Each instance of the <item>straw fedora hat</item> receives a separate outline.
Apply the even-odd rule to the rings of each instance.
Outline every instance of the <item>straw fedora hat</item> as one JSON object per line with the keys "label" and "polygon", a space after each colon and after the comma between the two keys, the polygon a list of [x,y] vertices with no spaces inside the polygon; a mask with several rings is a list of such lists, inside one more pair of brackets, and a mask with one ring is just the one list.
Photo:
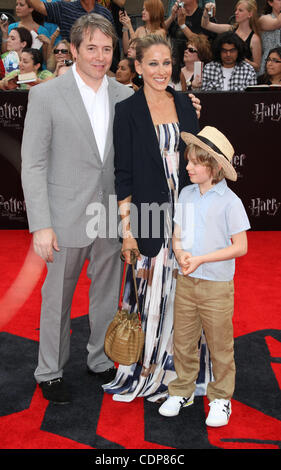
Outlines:
{"label": "straw fedora hat", "polygon": [[234,155],[234,150],[232,146],[228,140],[220,131],[215,128],[210,126],[206,126],[195,136],[192,134],[184,132],[181,133],[181,136],[185,143],[188,144],[192,143],[200,147],[206,151],[215,158],[217,162],[221,165],[224,171],[226,178],[233,181],[237,181],[237,174],[234,168],[231,163]]}

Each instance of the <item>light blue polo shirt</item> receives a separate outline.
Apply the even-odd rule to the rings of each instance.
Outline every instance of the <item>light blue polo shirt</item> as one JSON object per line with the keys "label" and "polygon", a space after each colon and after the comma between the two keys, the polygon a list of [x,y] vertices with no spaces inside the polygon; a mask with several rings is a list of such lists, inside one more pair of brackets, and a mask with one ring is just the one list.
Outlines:
{"label": "light blue polo shirt", "polygon": [[[189,252],[194,256],[207,254],[231,245],[231,236],[246,230],[250,229],[250,223],[244,207],[239,197],[228,187],[225,178],[201,196],[198,184],[193,184],[185,187],[181,192],[177,204],[176,202],[174,221],[181,227],[181,241],[182,249]],[[229,281],[233,279],[235,270],[235,259],[202,264],[189,276],[202,279],[216,281]]]}

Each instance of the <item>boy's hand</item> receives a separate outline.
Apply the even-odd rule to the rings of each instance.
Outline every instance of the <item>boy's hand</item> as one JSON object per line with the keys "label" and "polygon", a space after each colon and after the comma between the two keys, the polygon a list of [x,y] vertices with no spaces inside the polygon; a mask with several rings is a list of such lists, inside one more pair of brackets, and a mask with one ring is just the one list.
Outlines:
{"label": "boy's hand", "polygon": [[190,256],[187,261],[187,265],[182,268],[182,271],[183,275],[187,275],[192,273],[193,272],[199,267],[202,262],[201,258],[198,256]]}
{"label": "boy's hand", "polygon": [[188,260],[190,259],[191,255],[191,253],[181,250],[176,255],[176,256],[178,263],[182,269],[187,268],[188,266]]}

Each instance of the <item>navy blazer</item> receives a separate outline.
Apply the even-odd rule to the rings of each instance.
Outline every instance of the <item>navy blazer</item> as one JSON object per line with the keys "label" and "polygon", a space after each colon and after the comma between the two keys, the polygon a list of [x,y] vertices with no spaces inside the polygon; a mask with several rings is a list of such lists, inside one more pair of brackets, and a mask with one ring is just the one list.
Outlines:
{"label": "navy blazer", "polygon": [[[169,201],[169,190],[158,140],[143,89],[142,87],[135,94],[116,105],[113,129],[113,136],[115,152],[115,186],[118,202],[132,195],[132,203],[136,206],[138,214],[136,226],[136,220],[131,219],[131,227],[133,234],[137,240],[141,254],[152,257],[157,255],[160,250],[164,240],[164,220],[162,216],[160,223],[159,236],[155,236],[150,229],[149,236],[141,237],[143,220],[141,220],[141,203],[149,204],[156,203],[160,205]],[[184,131],[196,134],[200,131],[196,112],[189,97],[183,93],[175,91],[168,86],[167,90],[173,95],[179,123],[180,132]],[[186,162],[184,158],[185,143],[180,139],[179,151],[180,155],[179,168],[179,191],[190,182],[186,169]]]}

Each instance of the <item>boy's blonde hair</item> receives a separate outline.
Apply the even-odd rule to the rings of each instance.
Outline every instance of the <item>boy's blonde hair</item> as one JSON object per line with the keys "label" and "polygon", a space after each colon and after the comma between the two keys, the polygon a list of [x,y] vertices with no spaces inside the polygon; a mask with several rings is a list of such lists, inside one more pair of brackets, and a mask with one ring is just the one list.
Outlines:
{"label": "boy's blonde hair", "polygon": [[209,168],[212,176],[212,184],[216,184],[226,177],[223,168],[219,168],[219,164],[213,156],[196,144],[191,143],[187,145],[184,156],[187,161],[188,155],[192,153],[195,157],[198,163],[205,166]]}

